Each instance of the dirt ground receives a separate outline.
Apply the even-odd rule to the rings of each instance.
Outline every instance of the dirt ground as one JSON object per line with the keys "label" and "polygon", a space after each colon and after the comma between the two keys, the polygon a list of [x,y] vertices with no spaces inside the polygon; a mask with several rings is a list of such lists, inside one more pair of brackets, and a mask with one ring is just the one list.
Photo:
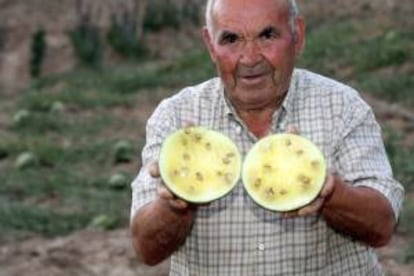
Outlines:
{"label": "dirt ground", "polygon": [[[168,261],[154,267],[149,267],[142,264],[135,258],[130,241],[129,233],[127,229],[113,231],[83,230],[67,237],[48,240],[37,238],[31,239],[24,242],[0,246],[0,276],[103,276],[157,276],[168,275]],[[406,276],[413,275],[414,265],[402,265],[397,262],[399,248],[404,240],[396,236],[390,245],[379,250],[379,256],[388,276]]]}
{"label": "dirt ground", "polygon": [[111,231],[85,230],[73,234],[67,237],[48,240],[41,238],[33,238],[21,243],[16,243],[0,246],[0,276],[93,276],[97,275],[118,276],[156,276],[167,275],[168,267],[168,261],[155,267],[150,267],[140,264],[135,257],[131,245],[128,232],[125,228],[121,230]]}

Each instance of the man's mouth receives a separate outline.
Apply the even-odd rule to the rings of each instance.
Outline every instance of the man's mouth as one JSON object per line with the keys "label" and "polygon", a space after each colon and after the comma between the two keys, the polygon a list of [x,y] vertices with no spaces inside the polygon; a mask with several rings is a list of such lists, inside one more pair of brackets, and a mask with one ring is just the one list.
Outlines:
{"label": "man's mouth", "polygon": [[248,82],[252,82],[259,81],[263,79],[271,72],[270,67],[268,64],[263,62],[253,67],[250,67],[240,66],[237,71],[237,76],[240,80]]}
{"label": "man's mouth", "polygon": [[255,74],[251,74],[241,75],[240,78],[248,79],[252,79],[259,78],[265,75],[264,73],[257,73]]}
{"label": "man's mouth", "polygon": [[250,85],[258,84],[265,80],[267,73],[265,72],[260,72],[262,73],[248,74],[242,74],[238,76],[238,77],[242,83]]}

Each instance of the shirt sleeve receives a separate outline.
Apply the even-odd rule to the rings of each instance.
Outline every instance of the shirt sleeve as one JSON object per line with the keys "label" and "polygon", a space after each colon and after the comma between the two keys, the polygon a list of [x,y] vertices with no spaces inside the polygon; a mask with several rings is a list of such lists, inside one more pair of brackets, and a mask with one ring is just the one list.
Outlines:
{"label": "shirt sleeve", "polygon": [[344,115],[344,125],[346,129],[337,148],[335,159],[335,166],[340,174],[349,182],[356,186],[366,186],[375,189],[384,195],[388,200],[393,210],[396,219],[398,219],[402,206],[404,190],[401,184],[395,179],[386,153],[381,134],[381,130],[372,111],[365,102],[360,99],[355,101],[351,104],[351,108],[349,113]]}
{"label": "shirt sleeve", "polygon": [[142,165],[137,175],[131,184],[132,192],[132,198],[130,216],[131,221],[138,209],[156,198],[157,185],[161,184],[160,179],[151,177],[148,171],[149,166],[154,162],[158,161],[161,145],[165,138],[174,128],[173,110],[169,108],[168,100],[164,100],[156,109],[147,122],[146,129],[146,143],[143,148],[142,153]]}

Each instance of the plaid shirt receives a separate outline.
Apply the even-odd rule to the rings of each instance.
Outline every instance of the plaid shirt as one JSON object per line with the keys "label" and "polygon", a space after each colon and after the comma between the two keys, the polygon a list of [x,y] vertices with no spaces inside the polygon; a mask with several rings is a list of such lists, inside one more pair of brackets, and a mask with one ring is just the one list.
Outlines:
{"label": "plaid shirt", "polygon": [[[266,210],[255,204],[247,194],[240,181],[231,193],[207,206],[203,206],[198,209],[193,228],[184,245],[175,252],[171,259],[171,275],[245,275],[249,276],[264,275],[300,276],[320,275],[383,275],[374,250],[368,246],[336,231],[329,227],[321,216],[314,216],[294,218],[282,218],[279,213]],[[349,87],[319,75],[300,69],[295,69],[289,91],[280,109],[274,113],[271,133],[284,132],[288,124],[293,124],[299,129],[301,134],[312,141],[321,149],[327,160],[327,164],[355,186],[361,185],[371,187],[382,193],[389,201],[397,218],[402,204],[403,192],[402,186],[394,180],[384,148],[379,127],[370,108],[362,101],[357,92]],[[150,178],[145,166],[158,158],[161,144],[167,135],[190,121],[198,125],[217,130],[229,136],[236,143],[243,157],[258,139],[249,131],[234,111],[224,94],[224,90],[220,79],[216,78],[193,87],[188,87],[160,104],[149,120],[147,126],[147,142],[142,154],[143,167],[132,184],[133,192],[131,212],[131,218],[139,208],[156,197],[156,183],[160,180]]]}

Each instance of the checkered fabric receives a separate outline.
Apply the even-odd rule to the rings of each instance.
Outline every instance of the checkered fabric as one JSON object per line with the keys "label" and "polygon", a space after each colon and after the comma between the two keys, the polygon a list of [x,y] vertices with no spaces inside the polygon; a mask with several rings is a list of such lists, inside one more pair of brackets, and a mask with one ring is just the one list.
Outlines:
{"label": "checkered fabric", "polygon": [[[314,216],[295,218],[282,218],[279,213],[266,210],[255,204],[239,182],[231,193],[207,206],[198,208],[193,228],[185,243],[172,255],[170,275],[240,276],[281,275],[285,276],[358,275],[384,275],[373,249],[330,228],[321,216]],[[389,201],[397,218],[402,204],[403,187],[394,180],[381,137],[380,128],[375,119],[372,111],[353,89],[335,81],[302,69],[295,69],[288,94],[279,110],[274,113],[271,133],[284,132],[289,124],[296,126],[302,135],[314,142],[322,151],[329,166],[354,185],[371,187],[382,193]],[[242,155],[246,155],[257,139],[245,126],[226,99],[221,81],[215,78],[193,87],[188,87],[171,97],[162,101],[149,120],[147,126],[147,141],[142,153],[143,167],[132,184],[133,188],[131,218],[139,208],[155,198],[157,179],[151,179],[145,167],[158,157],[161,144],[167,135],[190,122],[219,131],[229,136],[237,145]]]}

